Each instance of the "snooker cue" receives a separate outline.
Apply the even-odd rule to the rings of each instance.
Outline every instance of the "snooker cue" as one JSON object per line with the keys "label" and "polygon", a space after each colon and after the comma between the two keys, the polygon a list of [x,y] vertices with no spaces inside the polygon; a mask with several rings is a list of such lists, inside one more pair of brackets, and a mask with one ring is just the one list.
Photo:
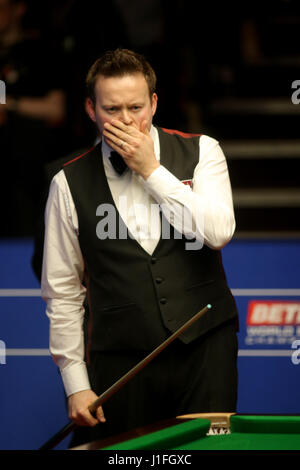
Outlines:
{"label": "snooker cue", "polygon": [[[185,331],[196,321],[206,313],[211,307],[210,303],[196,314],[184,324],[160,345],[141,361],[117,381],[103,393],[88,407],[89,411],[93,414],[98,408],[131,379],[151,361],[164,349],[180,335]],[[74,430],[79,426],[75,422],[70,422],[38,449],[41,450],[50,450],[58,444]]]}

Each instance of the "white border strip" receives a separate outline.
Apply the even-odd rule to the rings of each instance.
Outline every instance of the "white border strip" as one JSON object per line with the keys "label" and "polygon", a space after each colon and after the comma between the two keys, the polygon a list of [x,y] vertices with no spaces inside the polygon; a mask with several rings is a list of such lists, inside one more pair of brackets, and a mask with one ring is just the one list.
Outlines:
{"label": "white border strip", "polygon": [[[231,291],[233,295],[238,296],[300,296],[300,289],[237,289],[233,288]],[[41,289],[0,289],[0,297],[41,297]]]}
{"label": "white border strip", "polygon": [[49,349],[37,349],[39,348],[30,349],[26,348],[22,349],[15,349],[9,348],[5,350],[6,357],[7,356],[50,356],[50,354]]}
{"label": "white border strip", "polygon": [[0,289],[0,297],[41,297],[41,289]]}
{"label": "white border strip", "polygon": [[[270,350],[265,349],[259,350],[260,349],[255,350],[242,349],[238,351],[238,357],[290,357],[295,350],[279,350],[281,349],[275,350],[276,349]],[[40,349],[36,348],[32,349],[28,348],[18,349],[9,348],[5,350],[6,356],[50,356],[49,349]]]}
{"label": "white border strip", "polygon": [[232,294],[236,296],[300,296],[300,289],[231,289]]}
{"label": "white border strip", "polygon": [[295,350],[291,349],[292,350],[279,350],[281,349],[275,350],[251,350],[243,349],[238,351],[238,356],[241,357],[290,357]]}
{"label": "white border strip", "polygon": [[[300,296],[300,289],[231,289],[232,294],[236,296]],[[238,351],[238,357],[288,357],[292,355],[293,350],[251,350],[244,349]],[[0,297],[41,297],[41,289],[0,289]],[[32,349],[29,348],[17,349],[10,348],[6,350],[6,356],[50,356],[49,349],[40,349],[36,348]]]}

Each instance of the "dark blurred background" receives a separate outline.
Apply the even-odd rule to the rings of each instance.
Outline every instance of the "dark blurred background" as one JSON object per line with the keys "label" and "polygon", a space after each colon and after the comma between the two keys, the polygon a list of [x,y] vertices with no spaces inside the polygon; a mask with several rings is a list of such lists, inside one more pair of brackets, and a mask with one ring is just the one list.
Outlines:
{"label": "dark blurred background", "polygon": [[300,144],[300,106],[292,103],[293,84],[300,76],[300,2],[291,0],[227,2],[208,1],[118,0],[103,1],[79,0],[0,0],[0,79],[6,83],[6,104],[0,105],[1,179],[0,190],[1,210],[0,237],[35,237],[42,233],[42,216],[50,180],[62,161],[94,144],[95,132],[84,111],[85,79],[88,68],[107,49],[126,46],[144,54],[157,72],[159,105],[155,123],[164,127],[207,134],[219,140],[227,158],[233,190],[237,224],[236,237],[263,236],[300,236],[300,193],[299,180]]}

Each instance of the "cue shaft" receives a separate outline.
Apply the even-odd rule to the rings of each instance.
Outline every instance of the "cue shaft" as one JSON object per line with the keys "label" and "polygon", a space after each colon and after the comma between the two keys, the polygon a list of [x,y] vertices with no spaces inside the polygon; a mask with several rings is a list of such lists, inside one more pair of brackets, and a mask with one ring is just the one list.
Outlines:
{"label": "cue shaft", "polygon": [[[149,363],[171,343],[190,327],[193,323],[199,319],[212,307],[209,304],[196,314],[183,325],[160,345],[141,361],[117,381],[94,401],[88,408],[93,415],[99,407],[121,388]],[[39,450],[50,450],[63,440],[70,433],[75,430],[78,426],[75,422],[70,422],[43,445]]]}
{"label": "cue shaft", "polygon": [[94,413],[97,409],[100,406],[115,393],[141,370],[149,363],[161,352],[172,342],[192,325],[196,321],[209,310],[212,306],[208,305],[189,320],[181,327],[154,350],[139,363],[123,376],[108,389],[95,400],[89,407],[89,412]]}

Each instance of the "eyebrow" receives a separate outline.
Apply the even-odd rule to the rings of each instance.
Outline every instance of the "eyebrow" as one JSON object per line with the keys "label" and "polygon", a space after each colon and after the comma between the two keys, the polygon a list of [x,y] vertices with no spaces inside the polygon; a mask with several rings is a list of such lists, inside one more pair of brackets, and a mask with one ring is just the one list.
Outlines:
{"label": "eyebrow", "polygon": [[[123,104],[109,103],[104,103],[100,105],[104,108],[116,107],[117,108],[123,106]],[[144,103],[136,101],[137,102],[133,102],[126,105],[129,107],[136,106],[142,106]]]}

